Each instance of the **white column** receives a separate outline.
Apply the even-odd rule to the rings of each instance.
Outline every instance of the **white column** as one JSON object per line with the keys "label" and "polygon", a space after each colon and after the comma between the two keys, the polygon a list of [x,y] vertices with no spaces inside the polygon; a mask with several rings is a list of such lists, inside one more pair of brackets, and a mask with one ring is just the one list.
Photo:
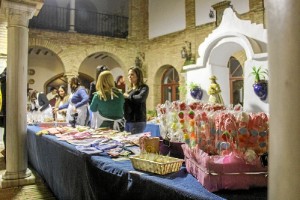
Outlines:
{"label": "white column", "polygon": [[70,0],[70,20],[69,31],[72,32],[76,32],[75,29],[75,0]]}
{"label": "white column", "polygon": [[300,181],[300,155],[299,151],[300,147],[300,106],[299,102],[300,96],[300,85],[299,81],[300,71],[300,41],[299,37],[300,29],[300,20],[299,16],[300,8],[300,0],[285,0],[284,2],[279,0],[268,0],[266,6],[267,15],[269,66],[269,73],[270,81],[269,88],[270,118],[269,175],[268,199],[272,200],[293,199],[300,199],[300,193],[299,185]]}
{"label": "white column", "polygon": [[5,6],[8,22],[8,27],[7,25],[8,33],[7,66],[7,95],[6,93],[7,101],[7,110],[6,153],[6,171],[2,176],[0,184],[2,188],[27,184],[34,182],[34,178],[31,176],[31,172],[28,168],[26,141],[27,130],[26,117],[26,107],[27,97],[26,93],[27,89],[28,47],[28,23],[36,7],[9,1],[2,1],[4,8]]}

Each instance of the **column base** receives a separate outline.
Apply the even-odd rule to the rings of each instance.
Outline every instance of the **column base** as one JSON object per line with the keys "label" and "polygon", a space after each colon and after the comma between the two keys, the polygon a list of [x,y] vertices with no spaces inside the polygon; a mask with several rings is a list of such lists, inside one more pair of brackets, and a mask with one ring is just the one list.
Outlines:
{"label": "column base", "polygon": [[7,188],[19,186],[29,185],[34,184],[36,179],[34,175],[33,175],[29,169],[26,170],[26,175],[22,177],[24,177],[25,178],[13,179],[7,179],[6,174],[7,172],[4,170],[0,171],[0,188]]}

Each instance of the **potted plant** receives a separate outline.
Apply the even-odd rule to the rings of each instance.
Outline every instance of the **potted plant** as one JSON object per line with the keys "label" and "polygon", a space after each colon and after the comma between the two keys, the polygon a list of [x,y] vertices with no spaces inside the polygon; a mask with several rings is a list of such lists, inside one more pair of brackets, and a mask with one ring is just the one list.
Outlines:
{"label": "potted plant", "polygon": [[194,99],[201,100],[203,95],[203,90],[202,90],[200,85],[196,83],[192,82],[189,85],[190,94]]}
{"label": "potted plant", "polygon": [[254,77],[254,82],[253,86],[255,94],[262,100],[266,100],[268,92],[268,83],[266,79],[265,78],[268,74],[267,70],[264,70],[260,67],[262,66],[258,67],[253,66],[252,69],[251,75],[255,76]]}

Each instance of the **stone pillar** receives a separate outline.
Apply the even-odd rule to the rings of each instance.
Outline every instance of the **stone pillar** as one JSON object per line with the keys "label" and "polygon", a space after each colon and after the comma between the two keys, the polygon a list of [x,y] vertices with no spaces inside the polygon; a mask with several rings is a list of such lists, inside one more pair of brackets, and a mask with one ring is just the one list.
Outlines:
{"label": "stone pillar", "polygon": [[6,83],[7,91],[6,95],[7,99],[7,107],[6,156],[6,171],[1,177],[0,183],[2,188],[34,183],[34,177],[31,176],[31,172],[28,168],[26,140],[27,128],[26,114],[27,110],[26,108],[27,96],[27,87],[28,49],[28,24],[29,20],[33,15],[36,8],[33,4],[26,4],[10,1],[2,1],[1,9],[4,9],[7,17],[8,23],[7,30],[8,28],[7,59],[7,81]]}
{"label": "stone pillar", "polygon": [[269,90],[270,119],[269,174],[269,178],[268,199],[272,200],[293,199],[299,199],[300,193],[299,187],[300,177],[300,158],[299,154],[300,142],[300,128],[299,124],[300,118],[300,105],[298,101],[300,98],[300,86],[299,81],[300,69],[299,65],[300,61],[300,41],[299,37],[300,27],[300,18],[298,17],[300,9],[300,0],[285,0],[284,4],[280,1],[268,0],[266,6],[268,26],[268,42],[269,64],[269,75],[270,79]]}
{"label": "stone pillar", "polygon": [[76,32],[75,29],[75,0],[70,0],[70,19],[69,32]]}

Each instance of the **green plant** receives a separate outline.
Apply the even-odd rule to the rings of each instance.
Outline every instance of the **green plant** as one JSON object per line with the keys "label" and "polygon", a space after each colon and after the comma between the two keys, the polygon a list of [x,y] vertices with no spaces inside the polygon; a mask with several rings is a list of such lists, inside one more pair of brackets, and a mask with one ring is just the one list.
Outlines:
{"label": "green plant", "polygon": [[152,120],[150,119],[157,117],[157,113],[155,109],[153,110],[147,110],[147,116],[148,120]]}
{"label": "green plant", "polygon": [[266,76],[268,75],[268,71],[267,70],[263,70],[260,65],[260,67],[257,67],[253,66],[252,68],[252,72],[249,74],[254,76],[254,79],[255,83],[262,82],[260,81],[265,81]]}
{"label": "green plant", "polygon": [[183,95],[186,95],[188,91],[191,91],[198,88],[202,89],[201,88],[200,84],[194,82],[190,82],[189,84],[180,85],[178,88],[180,92],[182,92]]}
{"label": "green plant", "polygon": [[188,86],[190,90],[195,90],[193,89],[201,88],[200,84],[194,82],[190,82]]}
{"label": "green plant", "polygon": [[179,91],[185,96],[187,93],[187,88],[185,83],[184,85],[180,85],[178,88]]}

